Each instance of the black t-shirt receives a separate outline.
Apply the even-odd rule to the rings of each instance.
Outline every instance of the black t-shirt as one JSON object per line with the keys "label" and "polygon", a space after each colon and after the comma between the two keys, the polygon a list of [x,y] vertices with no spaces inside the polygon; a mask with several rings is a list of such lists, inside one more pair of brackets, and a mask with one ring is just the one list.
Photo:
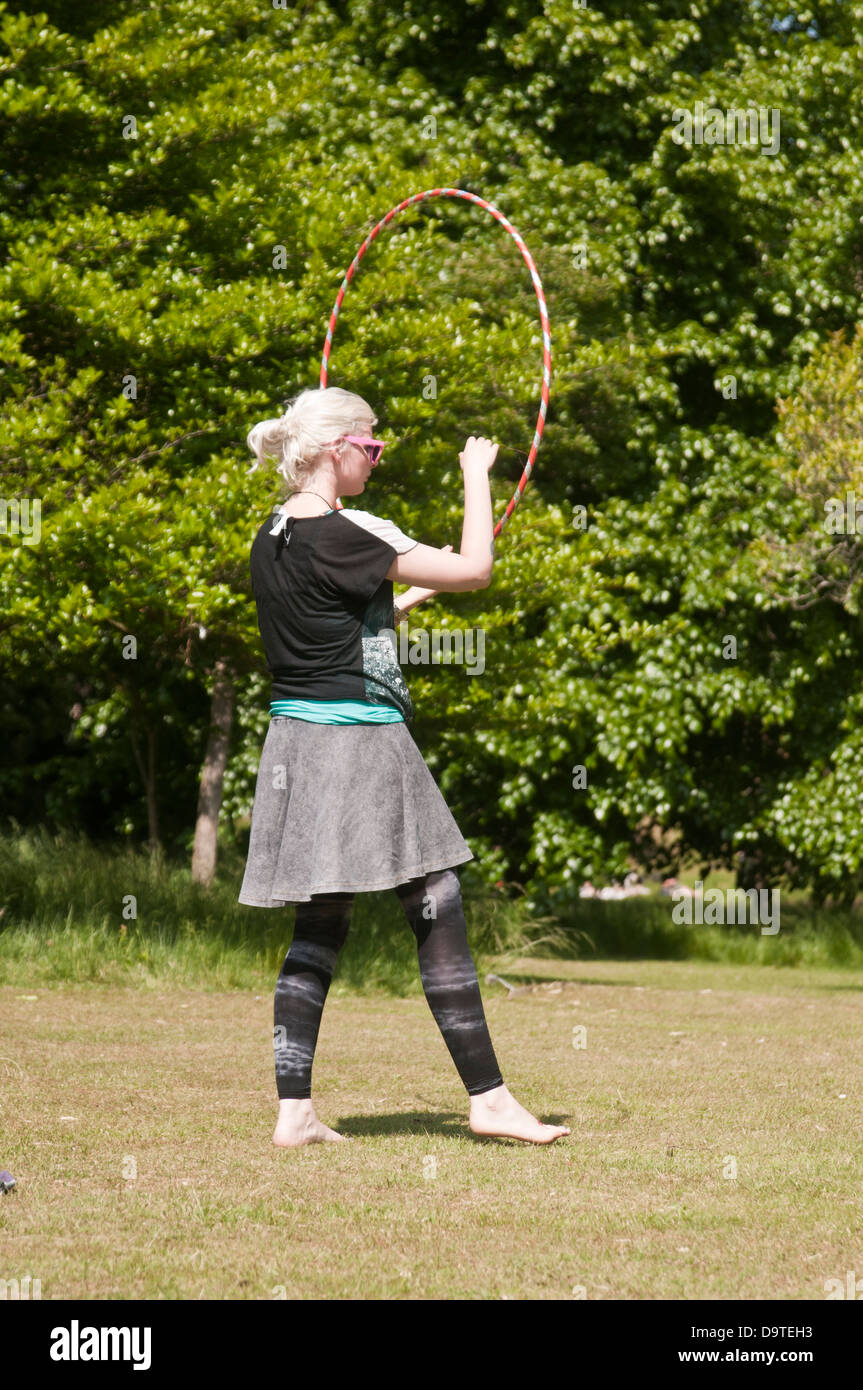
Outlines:
{"label": "black t-shirt", "polygon": [[391,638],[383,630],[393,631],[393,584],[385,577],[396,556],[417,544],[390,522],[362,511],[339,509],[321,516],[292,518],[276,510],[260,527],[251,546],[250,573],[267,665],[272,677],[272,699],[363,700],[376,705],[394,705],[408,722],[414,717],[412,705]]}

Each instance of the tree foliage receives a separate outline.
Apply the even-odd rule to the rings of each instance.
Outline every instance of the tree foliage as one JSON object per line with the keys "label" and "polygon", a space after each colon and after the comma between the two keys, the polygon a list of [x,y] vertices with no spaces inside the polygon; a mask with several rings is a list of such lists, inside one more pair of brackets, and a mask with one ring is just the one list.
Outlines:
{"label": "tree foliage", "polygon": [[[248,543],[278,491],[277,478],[248,473],[245,432],[297,390],[317,383],[324,328],[343,273],[364,235],[387,208],[424,187],[458,185],[486,196],[520,228],[547,288],[554,356],[551,408],[532,486],[499,543],[493,587],[415,610],[416,624],[484,629],[485,673],[454,666],[409,667],[418,741],[479,858],[482,876],[526,885],[538,906],[574,894],[581,879],[623,872],[633,851],[661,870],[692,849],[710,865],[755,855],[765,874],[840,892],[862,872],[856,768],[859,692],[856,587],[830,606],[798,607],[752,543],[769,534],[786,578],[807,568],[796,542],[815,526],[811,501],[859,431],[859,375],[812,355],[857,321],[863,281],[860,60],[863,6],[838,0],[788,17],[766,4],[704,0],[596,9],[555,0],[348,0],[276,6],[169,0],[121,9],[103,4],[0,4],[4,121],[0,216],[0,328],[5,426],[0,454],[4,497],[41,500],[42,539],[0,536],[0,723],[8,756],[0,791],[18,816],[140,838],[154,827],[167,844],[189,848],[215,669],[222,662],[237,680],[237,709],[224,805],[226,823],[241,826],[250,804],[268,694],[248,578]],[[502,441],[493,487],[498,515],[522,469],[537,409],[542,348],[533,290],[516,248],[480,209],[439,202],[396,218],[362,263],[337,326],[329,380],[370,400],[392,445],[363,503],[429,544],[459,543],[459,452],[470,432]],[[698,104],[779,113],[778,145],[679,142],[675,115]],[[833,562],[847,576],[856,541]]]}

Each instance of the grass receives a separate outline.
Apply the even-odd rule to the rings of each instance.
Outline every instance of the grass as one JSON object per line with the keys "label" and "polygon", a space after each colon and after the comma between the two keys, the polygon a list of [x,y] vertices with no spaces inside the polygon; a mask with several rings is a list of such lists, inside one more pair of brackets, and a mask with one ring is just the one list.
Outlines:
{"label": "grass", "polygon": [[18,830],[0,838],[0,1113],[4,1120],[1,1159],[19,1185],[0,1201],[0,1279],[39,1278],[43,1298],[744,1299],[821,1299],[826,1281],[863,1268],[859,1229],[861,924],[855,913],[811,912],[802,901],[783,902],[782,931],[675,926],[668,901],[580,902],[540,919],[463,874],[471,944],[482,980],[492,970],[520,992],[485,983],[486,1012],[504,1077],[516,1096],[543,1119],[572,1124],[573,1135],[545,1149],[470,1135],[463,1090],[421,992],[413,939],[393,893],[360,895],[325,1011],[315,1066],[315,1097],[321,1117],[357,1141],[287,1152],[273,1148],[272,989],[290,938],[292,911],[241,908],[236,901],[243,861],[229,849],[209,892],[192,883],[187,868],[70,837]]}
{"label": "grass", "polygon": [[270,1144],[276,1108],[271,1045],[271,978],[266,992],[185,989],[174,985],[36,983],[0,987],[0,1054],[4,1138],[1,1159],[19,1185],[0,1201],[0,1276],[40,1278],[43,1298],[268,1299],[823,1299],[825,1280],[863,1269],[860,1224],[860,972],[689,961],[571,961],[511,957],[506,978],[533,986],[517,995],[486,987],[486,1012],[505,1080],[519,1099],[545,1119],[570,1123],[574,1134],[546,1149],[469,1135],[465,1095],[423,998],[337,994],[326,1003],[315,1066],[315,1098],[322,1119],[356,1138],[354,1143],[280,1152]]}
{"label": "grass", "polygon": [[[196,989],[269,991],[290,942],[293,908],[265,910],[240,906],[236,901],[244,863],[236,847],[223,850],[218,878],[208,891],[193,883],[187,865],[153,860],[138,850],[92,845],[84,837],[13,828],[0,838],[0,981],[22,985],[62,983],[131,984],[150,989],[165,983]],[[522,954],[551,959],[644,958],[863,969],[863,918],[860,913],[833,909],[814,912],[801,900],[783,900],[780,934],[762,937],[757,927],[684,926],[673,923],[669,899],[653,898],[623,902],[576,901],[542,917],[531,916],[523,901],[481,889],[469,865],[461,872],[471,945],[481,974]],[[415,996],[420,993],[414,942],[394,893],[357,894],[351,930],[333,981],[333,993]]]}
{"label": "grass", "polygon": [[[292,937],[293,908],[261,909],[241,906],[237,900],[244,862],[236,850],[223,852],[218,879],[208,890],[193,882],[187,865],[154,860],[139,850],[92,845],[83,837],[32,831],[0,837],[0,982],[129,984],[150,988],[162,981],[197,989],[271,989]],[[395,893],[357,894],[348,942],[340,956],[333,992],[419,993],[415,943]],[[518,906],[495,894],[475,899],[471,905],[471,939],[478,963],[510,944],[524,945]]]}

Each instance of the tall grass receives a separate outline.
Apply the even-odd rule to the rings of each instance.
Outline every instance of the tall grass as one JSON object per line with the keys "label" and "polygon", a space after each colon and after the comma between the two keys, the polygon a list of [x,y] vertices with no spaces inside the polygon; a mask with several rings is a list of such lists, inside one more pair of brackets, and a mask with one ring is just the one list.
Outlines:
{"label": "tall grass", "polygon": [[[236,847],[223,848],[217,879],[208,890],[192,882],[189,865],[152,858],[137,848],[95,845],[80,835],[19,828],[14,824],[0,835],[0,981],[19,986],[65,982],[130,983],[153,988],[169,983],[189,988],[271,990],[293,933],[293,908],[262,909],[243,907],[236,901],[244,863]],[[783,904],[781,931],[777,936],[761,936],[758,927],[685,926],[672,923],[669,899],[648,898],[625,901],[579,901],[541,918],[531,917],[522,902],[478,888],[469,871],[462,876],[470,943],[481,979],[488,970],[504,971],[522,957],[569,958],[690,958],[751,964],[863,967],[863,923],[857,913]],[[334,977],[333,992],[412,994],[420,991],[415,942],[394,892],[357,894],[351,928]]]}
{"label": "tall grass", "polygon": [[863,968],[863,914],[842,908],[813,908],[805,902],[782,899],[780,929],[776,935],[762,935],[758,924],[688,925],[673,922],[671,900],[660,895],[626,901],[587,899],[563,909],[550,920],[546,941],[536,944],[530,953],[536,956],[633,959],[693,959],[739,964],[759,964],[775,966],[842,967]]}
{"label": "tall grass", "polygon": [[[260,988],[271,989],[291,940],[294,908],[247,908],[236,902],[245,863],[233,847],[222,850],[217,878],[208,890],[193,882],[189,867],[132,848],[95,845],[79,834],[14,829],[0,834],[0,982],[19,985],[58,982],[134,983],[155,987],[163,983],[218,990]],[[420,991],[415,941],[394,892],[357,894],[350,932],[333,980],[333,991],[409,994]],[[501,898],[469,900],[471,945],[479,968],[510,945],[522,945],[518,907]]]}

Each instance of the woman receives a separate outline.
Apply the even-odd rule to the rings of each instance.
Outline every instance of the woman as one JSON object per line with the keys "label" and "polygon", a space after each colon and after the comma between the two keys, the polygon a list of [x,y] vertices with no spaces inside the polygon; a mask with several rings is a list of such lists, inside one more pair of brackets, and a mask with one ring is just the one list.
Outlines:
{"label": "woman", "polygon": [[[568,1127],[543,1124],[517,1103],[504,1084],[487,1028],[474,962],[469,951],[457,867],[473,857],[407,727],[414,712],[390,636],[405,612],[439,591],[458,592],[488,586],[493,568],[493,524],[488,476],[498,445],[471,436],[459,458],[464,477],[465,510],[460,554],[415,542],[389,521],[368,512],[341,507],[340,496],[358,496],[379,462],[384,445],[372,437],[377,417],[363,398],[338,388],[302,391],[281,418],[260,422],[247,436],[258,467],[269,456],[293,490],[285,504],[263,523],[253,540],[250,567],[261,635],[272,682],[271,718],[258,773],[241,903],[267,908],[296,903],[295,930],[275,991],[274,1041],[279,1112],[273,1143],[284,1148],[345,1138],[318,1120],[311,1098],[311,1073],[321,1016],[340,947],[347,936],[354,893],[394,888],[415,935],[423,990],[470,1099],[470,1130],[545,1144],[571,1132]],[[423,587],[410,589],[393,605],[393,580]]]}

